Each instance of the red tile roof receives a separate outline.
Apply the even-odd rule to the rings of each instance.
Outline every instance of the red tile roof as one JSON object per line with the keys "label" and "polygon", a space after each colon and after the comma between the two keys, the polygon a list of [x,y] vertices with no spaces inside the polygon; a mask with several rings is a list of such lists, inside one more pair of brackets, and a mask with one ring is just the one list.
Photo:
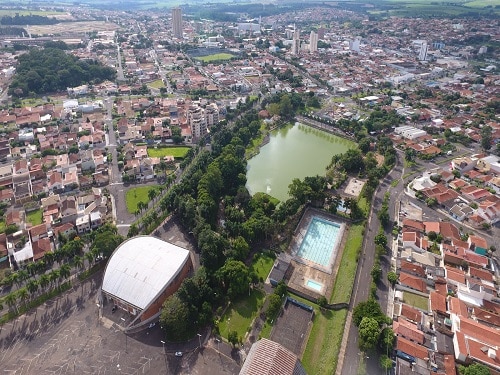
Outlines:
{"label": "red tile roof", "polygon": [[416,358],[422,359],[429,358],[428,349],[421,345],[412,342],[402,337],[397,337],[397,344],[396,349],[401,351]]}
{"label": "red tile roof", "polygon": [[401,306],[401,311],[400,316],[414,322],[419,323],[422,321],[422,312],[419,310],[409,305],[403,303]]}
{"label": "red tile roof", "polygon": [[423,344],[425,340],[425,336],[423,332],[418,329],[417,325],[405,319],[401,319],[401,320],[393,322],[393,327],[394,333],[398,336],[400,336],[420,344]]}
{"label": "red tile roof", "polygon": [[414,276],[404,272],[400,272],[400,283],[403,285],[408,286],[408,287],[422,292],[426,292],[427,290],[425,281],[422,278]]}
{"label": "red tile roof", "polygon": [[434,291],[430,293],[430,305],[431,311],[435,311],[441,314],[446,315],[447,313],[446,298],[445,296]]}

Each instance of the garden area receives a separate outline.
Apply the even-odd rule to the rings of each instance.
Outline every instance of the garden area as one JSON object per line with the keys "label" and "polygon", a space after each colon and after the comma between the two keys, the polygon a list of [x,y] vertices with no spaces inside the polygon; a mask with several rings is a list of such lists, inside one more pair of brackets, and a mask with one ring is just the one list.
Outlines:
{"label": "garden area", "polygon": [[255,289],[251,291],[249,296],[229,305],[219,323],[219,334],[228,340],[229,332],[236,331],[239,339],[243,339],[245,335],[251,328],[252,321],[257,315],[264,302],[265,296],[265,292]]}
{"label": "garden area", "polygon": [[42,211],[41,209],[37,209],[37,210],[29,212],[26,213],[26,221],[30,223],[31,223],[32,226],[36,226],[37,225],[42,224],[43,217],[42,216]]}
{"label": "garden area", "polygon": [[126,192],[126,206],[129,213],[135,214],[143,205],[147,205],[150,200],[152,200],[150,196],[150,191],[154,191],[158,189],[154,186],[143,186],[137,187],[131,189]]}
{"label": "garden area", "polygon": [[176,159],[181,158],[181,159],[185,158],[186,155],[190,149],[189,147],[167,147],[149,148],[148,146],[147,152],[149,157],[157,157],[162,158],[166,156],[172,156]]}
{"label": "garden area", "polygon": [[428,298],[412,293],[404,291],[403,298],[404,303],[405,303],[419,309],[426,311],[428,310]]}

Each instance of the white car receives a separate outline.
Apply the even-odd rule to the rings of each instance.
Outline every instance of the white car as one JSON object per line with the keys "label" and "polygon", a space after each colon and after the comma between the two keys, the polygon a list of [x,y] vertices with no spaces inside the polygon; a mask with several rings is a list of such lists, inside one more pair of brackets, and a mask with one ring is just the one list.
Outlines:
{"label": "white car", "polygon": [[177,351],[176,353],[175,351],[175,356],[178,357],[182,357],[183,356],[183,352],[179,351]]}

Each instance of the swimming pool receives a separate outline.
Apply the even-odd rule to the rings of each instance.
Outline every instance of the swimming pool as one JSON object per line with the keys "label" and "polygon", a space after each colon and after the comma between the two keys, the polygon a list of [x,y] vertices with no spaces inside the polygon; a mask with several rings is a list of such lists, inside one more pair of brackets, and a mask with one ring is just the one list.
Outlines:
{"label": "swimming pool", "polygon": [[297,255],[302,258],[325,267],[331,265],[332,258],[332,254],[337,248],[337,243],[339,239],[339,233],[341,229],[341,225],[334,222],[330,221],[314,216],[311,221],[307,229],[307,231],[300,245]]}
{"label": "swimming pool", "polygon": [[323,288],[323,284],[317,282],[313,280],[309,279],[306,284],[306,286],[319,292],[321,292],[322,288]]}

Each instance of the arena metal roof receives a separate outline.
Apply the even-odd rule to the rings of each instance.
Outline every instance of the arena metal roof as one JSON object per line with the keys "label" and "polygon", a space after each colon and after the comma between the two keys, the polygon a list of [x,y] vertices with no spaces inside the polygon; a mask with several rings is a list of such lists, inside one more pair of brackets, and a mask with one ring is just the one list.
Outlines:
{"label": "arena metal roof", "polygon": [[186,262],[189,256],[189,251],[185,249],[157,238],[149,236],[139,236],[130,239],[121,244],[114,252],[108,262],[103,279],[102,290],[128,303],[141,309],[145,309],[150,303],[170,282],[178,273]]}

